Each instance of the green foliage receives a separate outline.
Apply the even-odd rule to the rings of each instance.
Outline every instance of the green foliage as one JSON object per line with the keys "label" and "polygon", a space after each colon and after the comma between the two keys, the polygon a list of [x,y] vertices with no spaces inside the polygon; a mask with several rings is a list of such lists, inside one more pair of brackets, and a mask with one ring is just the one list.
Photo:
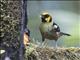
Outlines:
{"label": "green foliage", "polygon": [[[68,47],[71,46],[75,46],[75,47],[79,46],[80,42],[80,40],[79,33],[80,35],[79,28],[80,30],[79,25],[80,24],[75,24],[74,28],[72,29],[70,34],[72,35],[68,38],[66,37],[64,40],[64,45],[67,45]],[[66,40],[65,41],[65,39],[66,39]]]}

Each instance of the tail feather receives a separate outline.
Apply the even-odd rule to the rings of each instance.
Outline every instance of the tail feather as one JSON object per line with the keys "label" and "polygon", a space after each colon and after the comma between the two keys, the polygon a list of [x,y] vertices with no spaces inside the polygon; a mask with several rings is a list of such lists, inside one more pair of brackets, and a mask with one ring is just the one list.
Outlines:
{"label": "tail feather", "polygon": [[71,35],[66,33],[60,32],[61,35],[71,36]]}

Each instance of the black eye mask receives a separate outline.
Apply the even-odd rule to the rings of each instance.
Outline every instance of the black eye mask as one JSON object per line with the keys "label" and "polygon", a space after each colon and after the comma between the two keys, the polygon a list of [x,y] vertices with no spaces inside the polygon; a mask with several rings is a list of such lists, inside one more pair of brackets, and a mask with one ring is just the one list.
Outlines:
{"label": "black eye mask", "polygon": [[47,21],[43,18],[42,17],[42,22],[46,22]]}
{"label": "black eye mask", "polygon": [[50,17],[49,16],[48,14],[43,16],[46,18]]}
{"label": "black eye mask", "polygon": [[[42,22],[47,22],[45,19],[49,17],[51,15],[45,14],[47,15],[42,15],[41,20],[42,18]],[[49,22],[53,21],[52,20],[52,18],[51,18]]]}

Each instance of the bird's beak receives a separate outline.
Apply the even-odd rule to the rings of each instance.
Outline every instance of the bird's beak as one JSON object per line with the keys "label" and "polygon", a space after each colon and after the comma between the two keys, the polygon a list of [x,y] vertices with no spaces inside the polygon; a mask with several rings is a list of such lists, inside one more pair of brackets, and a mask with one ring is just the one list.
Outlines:
{"label": "bird's beak", "polygon": [[44,19],[44,17],[41,13],[40,18]]}
{"label": "bird's beak", "polygon": [[42,14],[40,14],[40,19],[42,16]]}
{"label": "bird's beak", "polygon": [[40,14],[40,19],[42,17]]}

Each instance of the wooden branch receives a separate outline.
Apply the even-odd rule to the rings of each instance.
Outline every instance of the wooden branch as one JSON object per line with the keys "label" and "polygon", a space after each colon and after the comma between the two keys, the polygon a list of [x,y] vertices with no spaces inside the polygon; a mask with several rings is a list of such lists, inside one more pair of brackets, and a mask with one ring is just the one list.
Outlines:
{"label": "wooden branch", "polygon": [[[19,53],[20,60],[24,60],[23,57],[23,50],[24,46],[23,42],[24,30],[26,28],[27,22],[27,11],[26,13],[27,8],[26,10],[27,6],[25,5],[27,5],[27,1],[25,0],[21,0],[21,5],[22,3],[21,8],[21,26],[20,39],[20,52],[19,50],[20,54]],[[25,22],[26,22],[26,23],[25,24]]]}

